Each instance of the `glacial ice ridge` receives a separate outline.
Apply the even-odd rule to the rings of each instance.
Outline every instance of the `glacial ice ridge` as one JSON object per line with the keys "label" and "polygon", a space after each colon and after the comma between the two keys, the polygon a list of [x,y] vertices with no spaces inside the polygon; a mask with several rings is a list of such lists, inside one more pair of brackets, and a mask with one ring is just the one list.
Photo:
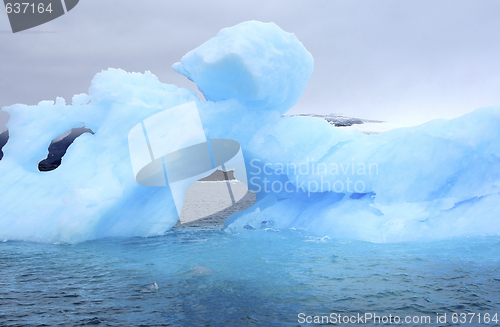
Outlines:
{"label": "glacial ice ridge", "polygon": [[[213,38],[184,56],[173,68],[195,82],[207,100],[201,100],[190,90],[162,83],[150,72],[128,73],[119,69],[109,69],[97,74],[92,81],[88,94],[75,95],[69,105],[61,98],[31,106],[19,104],[1,108],[9,113],[9,140],[2,150],[4,156],[0,162],[0,182],[3,192],[0,202],[0,239],[46,242],[75,242],[111,236],[150,236],[163,234],[176,224],[178,217],[169,187],[156,188],[140,185],[135,180],[128,150],[127,136],[131,128],[143,120],[163,110],[194,101],[197,106],[207,139],[231,139],[240,143],[244,155],[250,189],[256,192],[257,202],[251,207],[230,217],[226,222],[226,231],[233,234],[253,230],[300,228],[317,235],[377,242],[392,242],[435,239],[459,236],[498,234],[500,230],[500,107],[482,108],[458,118],[449,120],[438,119],[416,127],[398,129],[374,135],[334,127],[324,120],[305,116],[282,117],[299,99],[313,70],[313,58],[293,34],[284,32],[276,24],[251,21],[224,29]],[[76,139],[63,158],[61,166],[51,172],[39,172],[37,163],[46,158],[50,142],[76,126],[90,128],[95,134],[86,133]]]}

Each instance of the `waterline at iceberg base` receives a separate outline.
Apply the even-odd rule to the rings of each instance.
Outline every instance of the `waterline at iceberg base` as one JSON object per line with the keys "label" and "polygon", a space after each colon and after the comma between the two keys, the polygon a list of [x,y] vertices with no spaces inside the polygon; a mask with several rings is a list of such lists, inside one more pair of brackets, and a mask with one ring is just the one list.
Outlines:
{"label": "waterline at iceberg base", "polygon": [[[220,31],[217,36],[185,55],[173,68],[197,84],[207,100],[198,99],[193,91],[162,83],[151,73],[130,73],[112,68],[95,75],[88,93],[74,96],[70,105],[62,98],[29,106],[19,104],[1,108],[10,114],[8,139],[1,158],[0,242],[0,325],[80,324],[197,326],[298,325],[298,314],[313,315],[372,313],[397,316],[430,315],[436,324],[436,313],[447,314],[449,324],[453,313],[477,313],[495,315],[500,309],[498,270],[500,166],[500,107],[483,108],[452,120],[437,120],[418,126],[369,135],[338,128],[319,118],[300,116],[283,116],[299,99],[313,70],[313,57],[295,37],[271,23],[247,22]],[[196,102],[206,139],[229,139],[239,142],[244,156],[250,190],[256,193],[256,204],[227,218],[224,228],[208,230],[175,229],[178,217],[169,187],[146,187],[135,182],[126,138],[131,128],[152,115],[188,102]],[[47,157],[50,143],[72,129],[85,127],[92,130],[74,139],[56,170],[40,172],[37,165]]]}

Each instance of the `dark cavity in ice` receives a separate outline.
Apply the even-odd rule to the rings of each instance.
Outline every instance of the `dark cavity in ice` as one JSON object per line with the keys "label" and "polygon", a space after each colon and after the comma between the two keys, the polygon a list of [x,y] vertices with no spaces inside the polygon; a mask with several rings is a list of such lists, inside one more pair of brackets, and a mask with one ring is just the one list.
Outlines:
{"label": "dark cavity in ice", "polygon": [[57,168],[61,165],[62,159],[66,152],[69,146],[73,143],[76,138],[85,133],[89,133],[94,134],[93,130],[83,127],[81,128],[74,128],[68,131],[52,141],[48,148],[49,154],[48,152],[47,158],[39,162],[38,169],[43,172],[51,171]]}
{"label": "dark cavity in ice", "polygon": [[1,133],[0,134],[0,160],[2,159],[4,154],[3,153],[2,149],[6,144],[8,142],[9,136],[9,131],[7,130]]}

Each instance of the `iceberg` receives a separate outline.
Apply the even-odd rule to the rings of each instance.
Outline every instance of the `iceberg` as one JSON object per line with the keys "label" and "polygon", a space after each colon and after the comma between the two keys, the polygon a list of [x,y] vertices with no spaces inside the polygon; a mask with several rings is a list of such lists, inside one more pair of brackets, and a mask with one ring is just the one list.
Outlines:
{"label": "iceberg", "polygon": [[275,110],[282,114],[288,111],[300,98],[313,71],[313,57],[304,47],[293,34],[284,32],[276,25],[272,23],[266,24],[252,21],[242,23],[230,28],[222,29],[216,36],[185,55],[180,62],[173,65],[173,69],[195,82],[207,100],[216,102],[232,99],[236,99],[241,103],[256,110]]}
{"label": "iceberg", "polygon": [[[195,92],[160,82],[151,72],[129,73],[119,69],[111,69],[98,73],[92,81],[88,94],[75,95],[69,105],[61,98],[31,106],[18,104],[2,108],[11,116],[7,124],[9,140],[1,150],[4,155],[0,162],[0,182],[3,192],[0,202],[0,239],[46,242],[77,242],[104,237],[161,235],[173,227],[179,217],[170,187],[150,187],[137,183],[129,152],[128,135],[133,128],[150,117],[171,108],[194,102],[198,110],[205,139],[230,139],[239,143],[244,157],[249,189],[256,193],[257,201],[252,207],[228,217],[225,230],[229,233],[297,228],[322,236],[378,242],[395,242],[500,233],[500,107],[483,108],[451,120],[440,119],[418,126],[369,135],[335,126],[322,119],[304,116],[282,116],[298,101],[313,71],[313,58],[294,35],[283,31],[276,24],[251,21],[221,30],[216,36],[184,56],[173,68],[196,83],[206,100],[198,99]],[[71,129],[86,127],[95,134],[84,133],[71,144],[57,169],[45,172],[38,171],[39,162],[46,159],[51,142]]]}
{"label": "iceberg", "polygon": [[[261,147],[261,159],[250,165],[249,184],[267,195],[259,197],[256,206],[227,220],[229,229],[240,230],[248,225],[254,228],[266,227],[271,221],[273,228],[304,228],[316,234],[340,238],[351,238],[377,242],[387,242],[436,239],[455,236],[497,234],[500,229],[498,218],[500,213],[498,202],[500,179],[500,154],[497,141],[500,137],[500,107],[482,108],[453,120],[435,120],[417,127],[397,129],[376,135],[366,135],[327,126],[327,122],[319,119],[307,122],[305,117],[290,117],[282,119],[269,131],[259,131],[249,146],[255,151]],[[313,144],[317,146],[298,147],[297,144]],[[268,177],[263,169],[266,164]],[[268,222],[262,227],[262,220]]]}

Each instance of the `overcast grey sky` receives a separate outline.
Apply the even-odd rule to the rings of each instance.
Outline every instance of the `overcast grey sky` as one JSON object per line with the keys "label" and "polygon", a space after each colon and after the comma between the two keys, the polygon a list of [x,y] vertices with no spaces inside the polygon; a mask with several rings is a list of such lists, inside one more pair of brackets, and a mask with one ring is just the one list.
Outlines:
{"label": "overcast grey sky", "polygon": [[187,52],[215,35],[220,29],[248,20],[273,21],[286,31],[293,32],[315,58],[314,72],[302,98],[289,113],[339,113],[356,117],[416,123],[439,117],[455,117],[483,106],[500,105],[500,0],[463,1],[459,0],[406,1],[402,0],[338,1],[302,0],[225,0],[208,1],[180,0],[82,0],[71,12],[53,21],[24,32],[11,34],[6,13],[0,13],[0,107],[18,103],[35,104],[42,100],[54,100],[56,96],[62,96],[69,102],[73,94],[87,92],[94,74],[110,67],[139,72],[149,70],[163,82],[196,89],[195,85],[171,69],[171,65],[176,62]]}

